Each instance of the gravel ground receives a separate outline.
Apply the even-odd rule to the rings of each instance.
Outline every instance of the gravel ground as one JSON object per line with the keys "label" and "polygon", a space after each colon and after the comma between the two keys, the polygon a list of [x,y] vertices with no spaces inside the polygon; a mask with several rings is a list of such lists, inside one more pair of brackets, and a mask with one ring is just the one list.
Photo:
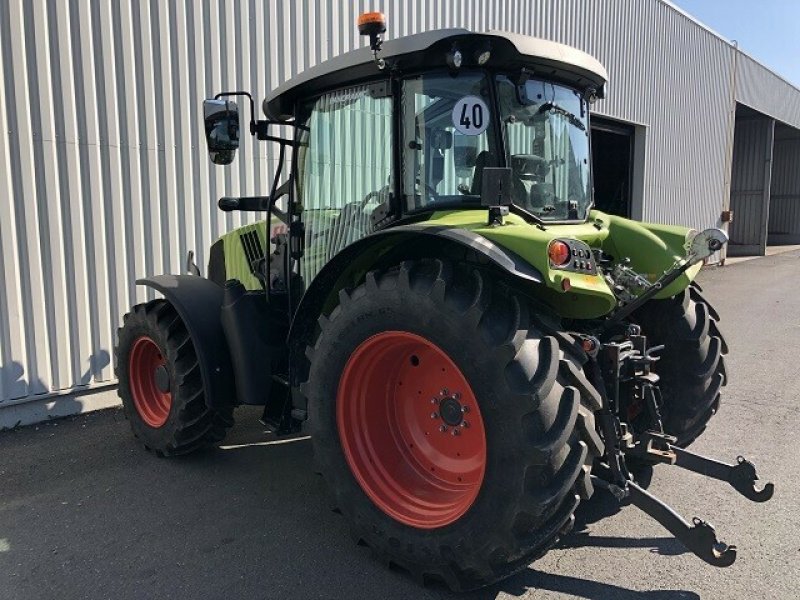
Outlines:
{"label": "gravel ground", "polygon": [[724,484],[666,466],[655,469],[649,490],[667,500],[686,517],[697,515],[714,522],[720,538],[739,547],[739,560],[729,569],[714,569],[687,553],[661,527],[631,506],[618,511],[609,496],[601,492],[579,509],[576,530],[548,555],[517,576],[481,592],[456,596],[439,587],[419,587],[404,573],[387,570],[350,541],[344,519],[330,510],[322,480],[312,472],[310,440],[274,440],[257,423],[258,410],[242,409],[223,448],[176,460],[160,460],[143,451],[133,440],[122,412],[114,409],[0,434],[0,599],[147,598],[510,598],[619,600],[799,598],[800,525],[797,434],[800,424],[797,407],[800,390],[796,370],[800,333],[800,295],[796,294],[800,252],[792,252],[702,272],[700,281],[720,314],[731,351],[722,410],[693,449],[731,461],[739,453],[754,461],[762,476],[777,482],[776,496],[767,504],[752,504]]}

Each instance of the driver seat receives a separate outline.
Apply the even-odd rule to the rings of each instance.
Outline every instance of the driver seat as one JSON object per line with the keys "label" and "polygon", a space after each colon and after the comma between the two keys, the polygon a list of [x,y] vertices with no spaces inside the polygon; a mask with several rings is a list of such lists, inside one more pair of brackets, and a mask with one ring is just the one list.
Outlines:
{"label": "driver seat", "polygon": [[[482,185],[483,169],[486,167],[493,167],[497,165],[493,155],[487,149],[479,153],[475,161],[475,168],[470,193],[472,195],[481,196],[482,192]],[[528,190],[520,179],[514,174],[512,181],[514,188],[514,194],[517,199],[527,201],[528,197]]]}
{"label": "driver seat", "polygon": [[490,167],[495,166],[495,160],[491,153],[487,150],[483,150],[476,156],[473,178],[470,190],[470,194],[476,196],[480,196],[482,191],[482,183],[483,169],[486,167]]}

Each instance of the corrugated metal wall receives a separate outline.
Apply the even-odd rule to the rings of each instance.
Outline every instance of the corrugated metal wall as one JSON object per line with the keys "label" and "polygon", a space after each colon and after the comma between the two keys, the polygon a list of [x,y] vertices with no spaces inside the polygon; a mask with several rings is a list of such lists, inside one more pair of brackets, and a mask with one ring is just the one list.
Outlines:
{"label": "corrugated metal wall", "polygon": [[731,197],[731,208],[735,214],[730,230],[729,254],[758,253],[766,246],[767,224],[769,205],[771,168],[774,133],[774,120],[766,117],[736,118],[732,168]]}
{"label": "corrugated metal wall", "polygon": [[800,128],[800,95],[797,88],[773,72],[766,69],[759,63],[745,53],[739,52],[736,63],[736,100],[756,110],[794,127]]}
{"label": "corrugated metal wall", "polygon": [[607,65],[611,78],[610,97],[596,106],[601,114],[647,126],[643,218],[702,227],[714,225],[725,201],[732,92],[733,49],[669,5],[657,0],[379,0],[373,1],[287,0],[1,0],[0,9],[0,198],[0,258],[3,280],[0,290],[0,407],[51,392],[113,382],[112,349],[120,315],[147,295],[132,283],[139,275],[182,270],[185,253],[193,248],[204,265],[207,249],[216,236],[252,218],[217,212],[214,200],[221,195],[265,191],[274,165],[275,149],[246,140],[233,166],[213,170],[204,151],[199,108],[201,99],[223,89],[251,89],[258,95],[309,66],[361,44],[354,22],[361,11],[374,8],[387,13],[390,38],[440,27],[463,26],[476,30],[505,29],[566,42],[592,53]]}
{"label": "corrugated metal wall", "polygon": [[783,126],[776,126],[772,177],[769,222],[769,244],[800,243],[800,131]]}

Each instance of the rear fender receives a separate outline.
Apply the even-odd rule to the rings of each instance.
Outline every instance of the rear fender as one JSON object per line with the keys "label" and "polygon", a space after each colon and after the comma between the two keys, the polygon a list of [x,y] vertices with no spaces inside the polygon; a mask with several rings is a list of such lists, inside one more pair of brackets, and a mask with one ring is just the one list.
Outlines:
{"label": "rear fender", "polygon": [[197,356],[207,405],[211,408],[219,408],[235,405],[236,395],[235,381],[228,347],[226,343],[220,313],[223,300],[223,288],[211,281],[194,275],[175,275],[167,274],[139,279],[135,283],[152,288],[161,293],[179,314],[191,337]]}

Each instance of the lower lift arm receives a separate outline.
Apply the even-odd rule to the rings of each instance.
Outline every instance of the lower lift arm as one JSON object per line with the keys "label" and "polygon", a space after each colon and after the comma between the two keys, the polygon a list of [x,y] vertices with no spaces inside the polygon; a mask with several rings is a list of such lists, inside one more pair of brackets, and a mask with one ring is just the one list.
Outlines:
{"label": "lower lift arm", "polygon": [[[656,432],[644,432],[635,442],[624,449],[624,455],[647,462],[671,464],[728,483],[746,498],[756,502],[765,502],[773,496],[775,486],[768,482],[760,490],[757,486],[758,477],[754,465],[739,455],[736,464],[727,464],[674,446],[675,438]],[[596,477],[592,477],[598,486],[609,490],[620,500],[627,498],[635,506],[657,521],[690,551],[709,564],[720,567],[730,566],[736,560],[736,547],[718,540],[713,525],[695,516],[690,524],[668,505],[642,488],[631,479],[615,483]]]}

